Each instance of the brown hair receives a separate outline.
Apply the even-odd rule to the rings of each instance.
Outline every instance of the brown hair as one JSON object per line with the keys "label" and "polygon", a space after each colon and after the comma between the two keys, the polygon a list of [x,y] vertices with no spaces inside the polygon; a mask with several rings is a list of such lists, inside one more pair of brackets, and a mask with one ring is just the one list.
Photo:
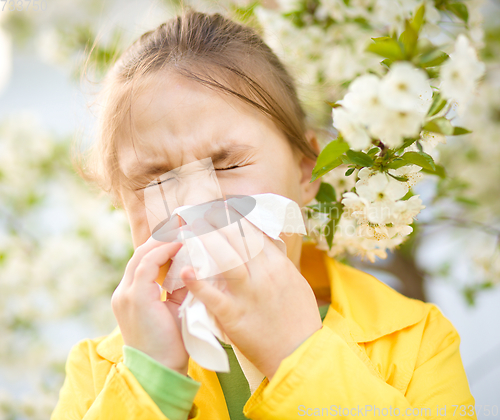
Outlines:
{"label": "brown hair", "polygon": [[240,24],[218,14],[210,15],[187,9],[178,16],[143,34],[123,53],[107,73],[99,96],[101,107],[98,123],[98,139],[83,156],[79,149],[72,156],[73,164],[78,174],[85,180],[95,184],[102,190],[110,194],[114,207],[123,206],[119,187],[125,184],[131,185],[135,182],[125,177],[119,166],[117,140],[119,131],[126,119],[130,119],[130,106],[134,85],[143,83],[150,77],[165,69],[173,70],[186,77],[213,89],[232,95],[255,107],[270,117],[284,133],[294,148],[310,158],[316,159],[317,155],[305,137],[306,125],[305,114],[298,99],[293,80],[281,62],[253,28]]}

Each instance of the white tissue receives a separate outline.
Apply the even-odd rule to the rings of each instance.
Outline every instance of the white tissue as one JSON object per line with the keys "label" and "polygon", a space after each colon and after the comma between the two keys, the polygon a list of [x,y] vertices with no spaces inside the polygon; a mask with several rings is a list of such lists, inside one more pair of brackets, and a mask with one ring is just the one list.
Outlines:
{"label": "white tissue", "polygon": [[[182,334],[187,353],[201,366],[210,370],[222,372],[229,372],[229,363],[226,353],[215,337],[232,346],[253,393],[262,380],[264,376],[237,348],[223,332],[214,315],[208,311],[204,304],[189,291],[179,309],[179,316],[182,320]],[[248,213],[248,207],[241,198],[230,198],[226,200],[227,204],[275,242],[282,252],[286,253],[286,245],[279,236],[282,233],[293,233],[306,234],[305,227],[301,211],[297,203],[283,196],[268,193],[249,196],[255,200],[255,207]],[[233,267],[219,267],[205,248],[202,241],[189,231],[182,231],[184,245],[175,256],[163,283],[161,287],[171,293],[175,290],[184,287],[179,275],[181,269],[187,265],[191,265],[197,270],[197,280],[203,279],[219,289],[223,283],[212,277]],[[188,224],[205,213],[205,208],[199,204],[193,212],[193,206],[185,206],[179,207],[173,211],[172,215],[177,214]],[[247,261],[257,255],[262,249],[258,242],[252,240]],[[215,230],[204,235],[216,234]],[[208,203],[206,209],[210,207],[212,203]]]}

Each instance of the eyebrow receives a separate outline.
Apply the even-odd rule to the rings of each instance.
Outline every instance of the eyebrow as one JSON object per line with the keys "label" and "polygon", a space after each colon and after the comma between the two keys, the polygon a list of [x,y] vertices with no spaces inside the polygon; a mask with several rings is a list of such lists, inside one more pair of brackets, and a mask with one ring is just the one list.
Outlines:
{"label": "eyebrow", "polygon": [[[255,149],[255,146],[235,144],[216,150],[211,156],[213,165],[215,166],[229,160],[236,160],[244,157],[249,152]],[[132,178],[158,175],[166,173],[174,169],[167,163],[160,163],[162,164],[140,165],[138,164],[133,167],[130,173]]]}

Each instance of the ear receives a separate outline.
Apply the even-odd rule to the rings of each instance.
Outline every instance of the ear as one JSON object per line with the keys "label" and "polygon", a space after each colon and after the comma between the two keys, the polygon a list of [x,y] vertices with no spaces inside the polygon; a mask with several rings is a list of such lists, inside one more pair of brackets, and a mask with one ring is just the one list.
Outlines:
{"label": "ear", "polygon": [[[301,178],[300,185],[303,203],[301,205],[307,205],[316,195],[319,189],[321,183],[321,179],[318,179],[311,183],[312,172],[316,164],[316,160],[308,157],[302,154],[300,158],[300,162]],[[320,150],[317,139],[316,134],[311,128],[305,132],[307,140],[319,156]]]}

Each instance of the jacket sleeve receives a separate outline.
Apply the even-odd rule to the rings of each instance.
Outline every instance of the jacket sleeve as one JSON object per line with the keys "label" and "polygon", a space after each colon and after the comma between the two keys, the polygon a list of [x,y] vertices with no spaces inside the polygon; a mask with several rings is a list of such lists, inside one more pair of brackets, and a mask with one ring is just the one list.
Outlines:
{"label": "jacket sleeve", "polygon": [[416,416],[427,419],[457,418],[459,412],[454,406],[469,407],[459,416],[463,418],[478,419],[472,409],[475,402],[470,392],[459,351],[459,336],[452,324],[441,313],[435,305],[431,304],[429,315],[422,322],[426,322],[412,376],[405,393],[386,383],[376,369],[371,369],[341,336],[326,324],[306,340],[289,356],[283,360],[270,382],[266,379],[250,398],[244,408],[244,414],[252,420],[297,419],[312,416],[360,416],[371,418]]}
{"label": "jacket sleeve", "polygon": [[191,409],[197,392],[201,385],[201,383],[183,375],[161,364],[143,352],[130,346],[123,345],[124,362],[125,366],[131,371],[145,391],[147,392],[166,417],[172,420],[186,420]]}
{"label": "jacket sleeve", "polygon": [[[146,391],[134,375],[123,362],[114,364],[101,358],[96,352],[94,343],[87,338],[76,344],[71,350],[66,363],[66,376],[59,394],[59,400],[51,416],[51,420],[95,420],[100,419],[115,420],[169,420]],[[199,419],[200,413],[197,405],[193,404],[189,413],[188,419]]]}

